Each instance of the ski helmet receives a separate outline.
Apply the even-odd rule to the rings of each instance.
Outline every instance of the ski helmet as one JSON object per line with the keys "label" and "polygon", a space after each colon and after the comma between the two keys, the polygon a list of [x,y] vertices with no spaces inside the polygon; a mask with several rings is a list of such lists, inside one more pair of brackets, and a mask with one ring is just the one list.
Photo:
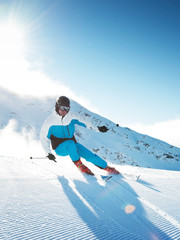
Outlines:
{"label": "ski helmet", "polygon": [[70,101],[67,97],[63,96],[60,96],[57,100],[55,105],[55,109],[57,113],[58,113],[60,106],[63,106],[70,107]]}

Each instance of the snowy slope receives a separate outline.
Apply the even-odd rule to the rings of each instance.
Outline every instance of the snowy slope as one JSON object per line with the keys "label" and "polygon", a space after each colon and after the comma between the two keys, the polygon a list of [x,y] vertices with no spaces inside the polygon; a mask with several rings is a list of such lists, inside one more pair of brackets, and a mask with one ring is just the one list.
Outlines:
{"label": "snowy slope", "polygon": [[98,170],[97,177],[87,176],[82,175],[67,158],[59,158],[57,163],[51,162],[47,160],[30,160],[27,158],[15,158],[1,157],[0,162],[0,187],[1,191],[0,200],[0,239],[6,240],[13,239],[121,239],[142,239],[146,240],[155,239],[180,239],[180,189],[179,191],[180,177],[179,172],[173,172],[165,170],[156,170],[125,166],[117,168],[123,172],[141,173],[141,179],[137,182],[117,176],[105,183],[100,180],[98,176],[104,170]]}
{"label": "snowy slope", "polygon": [[[125,128],[118,126],[114,123],[100,116],[89,111],[77,103],[72,100],[72,109],[79,113],[89,128],[93,128],[96,126],[100,126],[105,125],[110,130],[105,133],[97,132],[93,130],[81,128],[77,128],[76,137],[81,143],[108,161],[117,164],[126,164],[130,165],[171,170],[180,170],[180,149],[159,140],[138,133],[128,128]],[[55,99],[45,99],[25,98],[21,98],[2,89],[0,91],[0,107],[2,114],[0,116],[0,125],[1,129],[9,128],[17,133],[23,133],[26,139],[27,137],[39,140],[39,134],[42,124],[47,116],[50,115],[54,106]],[[2,142],[5,142],[4,138]],[[2,134],[3,129],[0,133]]]}
{"label": "snowy slope", "polygon": [[[89,111],[75,102],[71,102],[73,106],[92,128],[96,125],[106,125],[110,130],[106,133],[101,133],[90,129],[78,128],[76,134],[77,139],[83,144],[107,160],[111,166],[115,166],[124,176],[115,176],[106,183],[99,176],[106,173],[91,164],[85,163],[95,173],[95,177],[82,175],[68,157],[57,157],[57,164],[46,159],[39,159],[35,157],[45,157],[39,142],[39,132],[44,119],[50,114],[54,104],[54,99],[21,98],[2,89],[0,89],[0,107],[1,111],[0,120],[0,225],[0,239],[4,240],[35,239],[119,239],[142,239],[146,240],[173,239],[180,239],[180,192],[179,188],[180,180],[179,165],[180,149],[163,142],[138,133],[126,128],[118,127],[111,121]],[[138,182],[134,181],[132,176],[141,175]],[[30,160],[30,155],[36,158]],[[131,174],[131,177],[126,174]]]}

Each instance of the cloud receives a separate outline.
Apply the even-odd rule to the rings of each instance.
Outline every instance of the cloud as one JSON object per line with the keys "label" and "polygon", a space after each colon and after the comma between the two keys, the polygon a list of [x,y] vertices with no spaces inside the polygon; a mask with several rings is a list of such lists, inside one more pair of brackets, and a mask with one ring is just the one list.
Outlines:
{"label": "cloud", "polygon": [[[26,156],[27,157],[29,156],[33,153],[41,155],[45,155],[40,145],[38,140],[35,140],[33,129],[32,131],[27,131],[27,129],[23,128],[21,132],[17,132],[17,124],[16,120],[12,119],[11,119],[5,128],[1,129],[0,132],[0,138],[1,152],[1,156],[11,156],[22,157]],[[18,143],[18,144],[15,143],[19,142]]]}
{"label": "cloud", "polygon": [[74,93],[67,87],[57,82],[55,82],[40,69],[34,69],[32,68],[32,64],[27,61],[23,56],[22,54],[16,53],[15,57],[9,56],[11,57],[5,58],[0,57],[0,65],[2,70],[0,72],[0,80],[1,78],[0,84],[3,88],[7,89],[10,91],[22,96],[26,96],[28,95],[37,97],[52,96],[56,95],[65,94],[73,98],[75,98],[76,97]]}
{"label": "cloud", "polygon": [[54,81],[51,77],[44,73],[42,69],[42,63],[36,62],[36,68],[34,67],[34,63],[30,62],[25,58],[24,53],[24,46],[23,35],[21,31],[15,25],[7,24],[5,25],[0,25],[0,33],[3,37],[0,40],[0,69],[1,67],[0,76],[0,86],[6,89],[11,92],[23,97],[27,97],[31,96],[40,98],[43,97],[52,97],[52,96],[56,98],[61,95],[65,95],[74,100],[78,102],[92,111],[98,112],[96,108],[92,106],[90,102],[83,96],[78,96],[68,87],[60,83],[60,78],[58,81]]}
{"label": "cloud", "polygon": [[180,147],[180,119],[175,119],[173,120],[164,121],[162,122],[158,122],[152,125],[146,125],[140,124],[130,125],[129,127],[134,130],[140,133],[149,135],[150,136],[159,139],[177,147]]}

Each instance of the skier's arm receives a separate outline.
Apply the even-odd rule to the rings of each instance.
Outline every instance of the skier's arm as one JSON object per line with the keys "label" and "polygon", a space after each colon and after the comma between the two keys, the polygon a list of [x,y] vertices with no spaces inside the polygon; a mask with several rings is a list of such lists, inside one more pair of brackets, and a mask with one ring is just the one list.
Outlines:
{"label": "skier's arm", "polygon": [[76,112],[71,112],[72,119],[73,118],[77,119],[76,125],[77,124],[81,126],[86,127],[86,128],[96,130],[94,131],[107,132],[109,130],[106,126],[102,125],[101,122],[96,121],[96,119],[95,119],[91,116],[90,115],[86,116],[84,113],[84,115],[75,113]]}
{"label": "skier's arm", "polygon": [[46,120],[43,125],[41,129],[40,135],[40,139],[42,146],[44,150],[47,155],[50,153],[51,153],[50,143],[50,139],[47,137],[48,133],[49,127],[48,121]]}
{"label": "skier's arm", "polygon": [[[84,114],[75,112],[76,111],[72,111],[74,110],[72,109],[69,114],[70,114],[71,118],[75,120],[75,124],[76,124],[83,127],[90,129],[94,129],[92,130],[98,131],[98,129],[96,125],[92,123],[93,122],[89,119],[87,119],[87,118]],[[88,121],[89,120],[91,121]]]}
{"label": "skier's arm", "polygon": [[87,128],[87,127],[84,123],[79,121],[80,120],[75,120],[75,124],[79,125],[79,126]]}

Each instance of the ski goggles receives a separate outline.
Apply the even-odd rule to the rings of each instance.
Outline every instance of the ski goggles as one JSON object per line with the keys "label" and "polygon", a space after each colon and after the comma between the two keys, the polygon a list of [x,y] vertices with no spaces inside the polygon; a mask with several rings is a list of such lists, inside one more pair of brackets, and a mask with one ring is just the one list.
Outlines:
{"label": "ski goggles", "polygon": [[70,107],[65,106],[61,106],[58,108],[62,111],[64,111],[69,112],[70,108]]}

